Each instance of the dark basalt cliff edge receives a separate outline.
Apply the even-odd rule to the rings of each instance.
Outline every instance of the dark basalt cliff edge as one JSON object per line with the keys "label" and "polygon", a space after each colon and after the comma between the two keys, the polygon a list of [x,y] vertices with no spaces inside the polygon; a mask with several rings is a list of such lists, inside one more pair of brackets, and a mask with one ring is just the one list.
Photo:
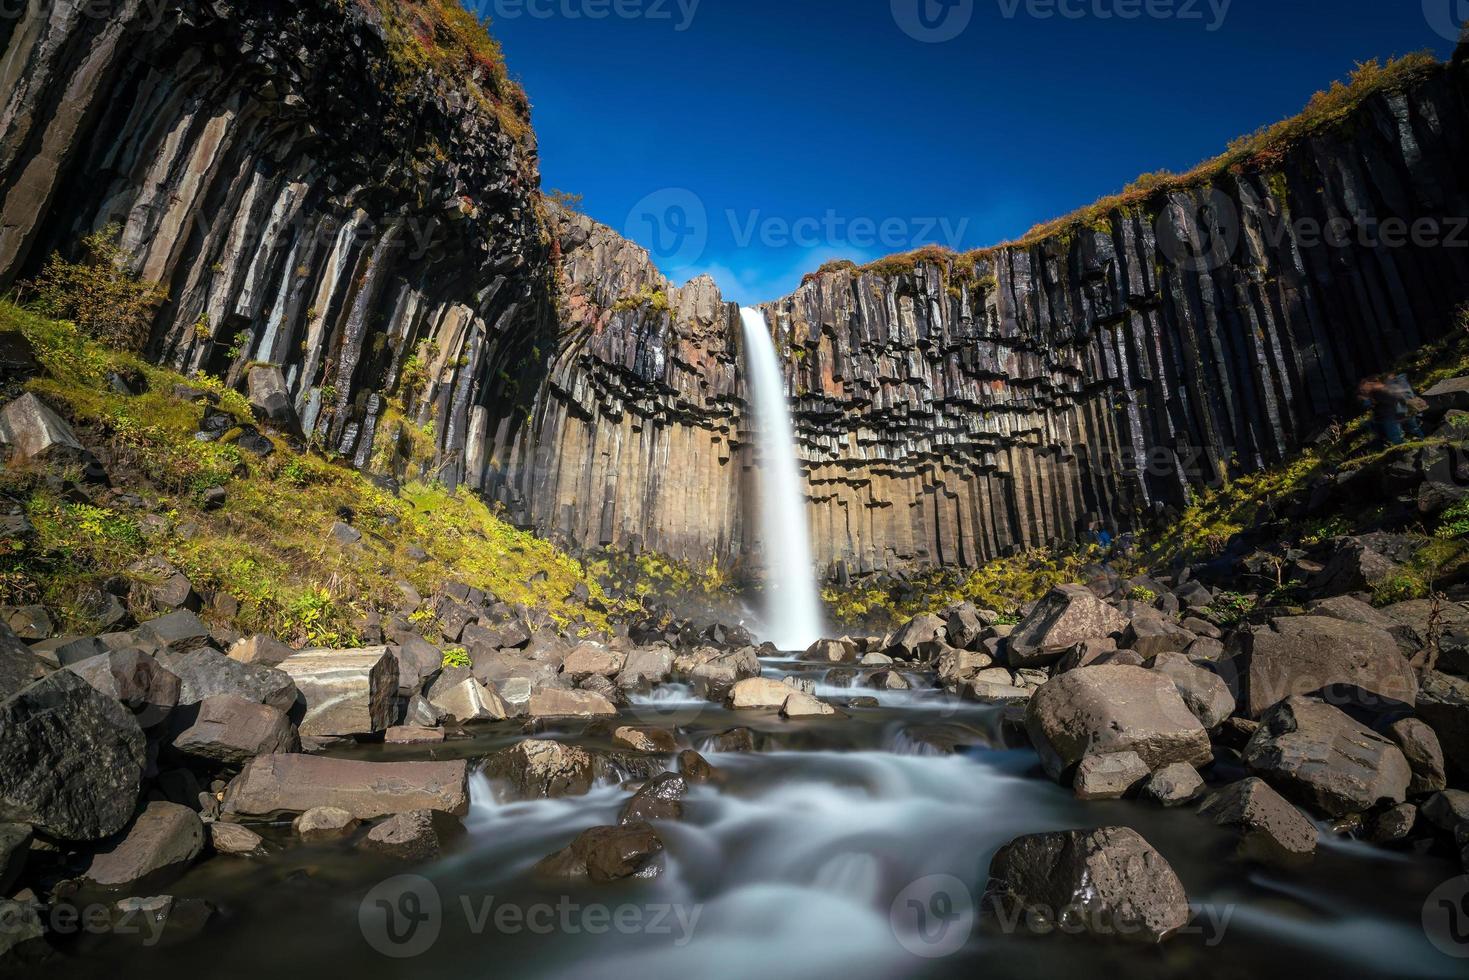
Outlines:
{"label": "dark basalt cliff edge", "polygon": [[51,251],[73,252],[81,235],[110,224],[122,225],[122,247],[143,279],[163,282],[171,298],[159,313],[148,353],[171,366],[237,377],[251,361],[281,364],[307,433],[361,465],[368,461],[385,393],[395,392],[405,360],[422,350],[424,389],[400,392],[412,416],[437,422],[445,476],[455,480],[464,467],[467,422],[472,406],[505,402],[506,380],[533,349],[549,309],[549,248],[534,212],[538,179],[533,143],[513,138],[464,82],[394,62],[379,7],[354,0],[271,0],[140,3],[135,0],[52,0],[7,10],[0,32],[0,288],[35,272]]}
{"label": "dark basalt cliff edge", "polygon": [[[88,231],[116,220],[138,271],[169,286],[150,349],[160,361],[237,378],[255,360],[281,364],[306,427],[358,465],[368,465],[389,398],[435,432],[438,473],[503,503],[510,517],[574,547],[643,546],[691,561],[736,565],[753,542],[738,312],[706,278],[675,288],[638,248],[603,226],[538,201],[535,155],[454,81],[395,68],[375,6],[331,1],[166,4],[162,24],[144,24],[138,3],[114,0],[112,17],[86,16],[99,6],[59,1],[0,23],[0,286],[21,280]],[[1264,170],[1231,173],[1035,242],[962,258],[934,256],[871,272],[825,271],[765,310],[787,360],[819,562],[838,576],[919,566],[971,566],[1011,549],[1073,539],[1088,518],[1126,528],[1218,477],[1277,462],[1348,407],[1358,379],[1447,328],[1468,294],[1469,90],[1463,65],[1431,72],[1408,91],[1376,93],[1339,125],[1299,142]],[[1385,219],[1430,219],[1445,243],[1374,247],[1369,239]],[[1336,218],[1345,223],[1339,244],[1311,233]]]}

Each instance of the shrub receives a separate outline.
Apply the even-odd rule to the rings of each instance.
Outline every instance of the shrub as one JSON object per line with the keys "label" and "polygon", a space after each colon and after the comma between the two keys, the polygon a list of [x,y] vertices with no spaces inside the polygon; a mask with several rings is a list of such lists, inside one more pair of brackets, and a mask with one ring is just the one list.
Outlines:
{"label": "shrub", "polygon": [[123,255],[117,241],[121,234],[120,226],[110,225],[82,239],[82,261],[72,263],[57,254],[50,257],[31,287],[36,292],[36,307],[45,315],[74,322],[87,334],[113,347],[135,353],[146,344],[154,314],[167,295],[158,283],[143,280],[122,266]]}
{"label": "shrub", "polygon": [[461,647],[452,647],[444,650],[442,665],[443,669],[468,668],[472,666],[472,662],[466,650]]}

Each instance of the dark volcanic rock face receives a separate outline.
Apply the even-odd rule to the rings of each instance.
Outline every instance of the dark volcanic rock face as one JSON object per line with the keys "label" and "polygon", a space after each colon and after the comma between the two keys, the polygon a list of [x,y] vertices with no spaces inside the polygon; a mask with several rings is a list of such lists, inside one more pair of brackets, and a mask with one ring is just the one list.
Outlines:
{"label": "dark volcanic rock face", "polygon": [[[111,0],[112,16],[94,16],[99,5],[38,4],[0,27],[0,288],[35,272],[48,254],[115,220],[137,271],[169,288],[148,351],[159,360],[240,380],[250,362],[276,362],[301,427],[363,468],[418,472],[391,435],[390,397],[417,423],[433,422],[437,473],[503,502],[511,518],[575,547],[646,546],[684,559],[735,564],[755,541],[745,484],[750,458],[738,312],[707,278],[674,288],[641,250],[608,228],[538,200],[534,144],[512,136],[461,79],[409,72],[394,62],[376,7],[319,0],[167,4],[160,24],[147,24],[135,2]],[[1121,531],[1221,476],[1279,462],[1350,405],[1358,379],[1444,331],[1469,292],[1469,249],[1444,245],[1469,209],[1468,66],[1424,70],[1407,90],[1372,94],[1341,124],[1191,190],[1166,192],[1019,246],[822,272],[764,309],[786,363],[818,562],[835,574],[977,564],[1010,550],[1072,539],[1092,519]],[[1439,240],[1387,244],[1390,220],[1429,222]]]}

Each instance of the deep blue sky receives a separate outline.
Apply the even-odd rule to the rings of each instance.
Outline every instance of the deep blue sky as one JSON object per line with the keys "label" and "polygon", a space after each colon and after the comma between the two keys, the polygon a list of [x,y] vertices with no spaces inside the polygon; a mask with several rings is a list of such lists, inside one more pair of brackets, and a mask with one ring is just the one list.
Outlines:
{"label": "deep blue sky", "polygon": [[[679,282],[703,271],[713,274],[729,297],[746,303],[773,299],[792,290],[803,274],[830,258],[868,259],[934,241],[963,248],[992,245],[1121,188],[1142,171],[1183,170],[1223,150],[1228,140],[1298,111],[1314,91],[1345,75],[1357,61],[1429,48],[1446,57],[1454,45],[1436,30],[1425,4],[1444,33],[1456,3],[1469,13],[1468,0],[1060,0],[1086,16],[1034,18],[1059,0],[948,0],[969,24],[954,40],[924,44],[903,32],[896,12],[943,0],[699,0],[690,21],[683,12],[693,0],[468,0],[471,8],[490,15],[511,67],[529,93],[540,143],[544,186],[584,194],[584,210],[650,248],[663,271]],[[1090,12],[1127,9],[1194,7],[1197,18],[1100,19]],[[665,16],[617,17],[618,7]],[[941,31],[963,21],[931,18]],[[1215,11],[1229,2],[1221,25]]]}

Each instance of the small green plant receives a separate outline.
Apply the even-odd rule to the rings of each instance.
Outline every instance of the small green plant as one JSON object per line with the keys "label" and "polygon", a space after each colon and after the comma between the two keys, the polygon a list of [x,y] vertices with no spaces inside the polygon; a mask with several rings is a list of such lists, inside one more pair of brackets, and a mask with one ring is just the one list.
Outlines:
{"label": "small green plant", "polygon": [[1158,595],[1155,591],[1143,586],[1138,586],[1131,589],[1129,593],[1129,598],[1136,602],[1150,605],[1158,600]]}
{"label": "small green plant", "polygon": [[1416,569],[1403,569],[1384,580],[1373,591],[1373,599],[1374,605],[1382,606],[1410,600],[1426,598],[1430,591],[1430,586]]}
{"label": "small green plant", "polygon": [[1225,591],[1218,593],[1210,607],[1210,611],[1221,626],[1234,626],[1257,607],[1257,600],[1254,596]]}
{"label": "small green plant", "polygon": [[442,665],[443,669],[466,668],[472,667],[472,661],[467,651],[461,647],[450,647],[444,651]]}
{"label": "small green plant", "polygon": [[77,262],[68,262],[58,254],[50,256],[39,275],[30,285],[36,294],[36,307],[44,315],[73,322],[86,334],[115,348],[131,352],[139,352],[147,342],[153,317],[159,305],[167,299],[167,293],[158,283],[144,280],[124,268],[124,255],[117,241],[121,235],[121,226],[113,224],[85,237],[81,242],[82,258]]}
{"label": "small green plant", "polygon": [[1435,531],[1435,536],[1443,540],[1453,540],[1469,536],[1469,498],[1452,505],[1442,513],[1440,520],[1440,524]]}

